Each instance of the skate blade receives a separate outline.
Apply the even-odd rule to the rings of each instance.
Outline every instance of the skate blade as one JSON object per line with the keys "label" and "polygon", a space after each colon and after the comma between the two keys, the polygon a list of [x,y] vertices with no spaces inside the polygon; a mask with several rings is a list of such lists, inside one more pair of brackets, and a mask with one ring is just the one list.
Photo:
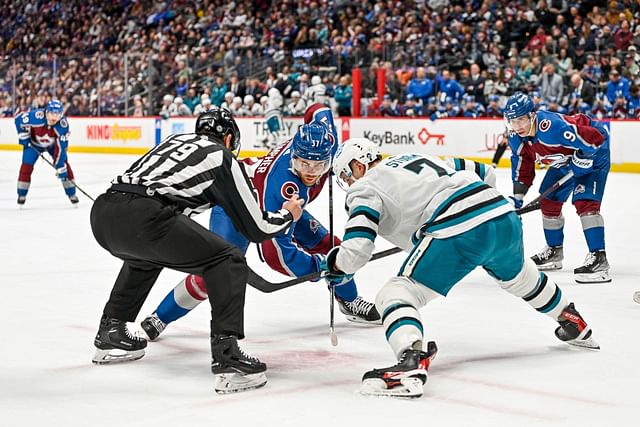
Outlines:
{"label": "skate blade", "polygon": [[544,264],[538,265],[537,264],[537,269],[540,271],[556,271],[560,270],[564,267],[563,266],[562,262],[552,262]]}
{"label": "skate blade", "polygon": [[613,282],[611,278],[608,271],[600,271],[602,272],[591,273],[575,274],[575,281],[580,284],[591,284],[604,283],[608,283]]}
{"label": "skate blade", "polygon": [[422,381],[417,378],[412,378],[410,377],[401,379],[401,385],[392,388],[388,388],[384,380],[376,378],[372,378],[364,380],[359,391],[362,395],[371,396],[393,397],[408,398],[417,398],[421,397],[424,391]]}
{"label": "skate blade", "polygon": [[600,345],[591,337],[587,338],[589,339],[577,339],[569,341],[566,341],[567,344],[578,347],[591,349],[598,350],[600,349]]}
{"label": "skate blade", "polygon": [[121,363],[123,362],[134,361],[140,359],[146,354],[144,350],[129,351],[118,349],[111,349],[107,350],[97,349],[92,359],[92,362],[99,365]]}
{"label": "skate blade", "polygon": [[357,316],[349,315],[345,315],[345,318],[350,321],[356,323],[366,324],[373,325],[382,325],[382,320],[380,319],[371,321],[361,318]]}
{"label": "skate blade", "polygon": [[637,303],[640,304],[640,291],[636,291],[633,296],[633,300]]}
{"label": "skate blade", "polygon": [[215,379],[214,386],[216,393],[221,394],[227,394],[246,391],[263,387],[267,382],[265,372],[255,374],[248,374],[244,375],[239,373],[214,374]]}

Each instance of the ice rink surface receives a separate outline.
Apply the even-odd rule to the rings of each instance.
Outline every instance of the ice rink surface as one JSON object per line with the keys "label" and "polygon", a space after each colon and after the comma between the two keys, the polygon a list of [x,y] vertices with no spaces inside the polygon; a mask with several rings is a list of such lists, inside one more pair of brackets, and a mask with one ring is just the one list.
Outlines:
{"label": "ice rink surface", "polygon": [[[149,344],[145,357],[139,361],[111,366],[92,366],[93,342],[101,312],[121,264],[94,241],[89,224],[91,201],[79,194],[81,202],[76,209],[68,201],[50,166],[41,161],[37,163],[25,209],[18,210],[15,189],[20,160],[20,152],[0,152],[0,346],[0,425],[5,426],[328,426],[603,426],[637,426],[640,409],[640,306],[632,301],[633,292],[640,289],[640,249],[638,227],[640,174],[610,174],[603,209],[613,284],[576,285],[571,271],[582,263],[587,251],[578,219],[571,205],[565,206],[565,269],[550,274],[591,324],[602,351],[574,349],[558,341],[553,332],[557,324],[499,288],[482,270],[476,270],[457,285],[446,299],[437,300],[421,310],[427,339],[437,340],[440,351],[430,370],[424,396],[416,400],[365,397],[358,394],[361,376],[367,370],[396,363],[381,328],[350,323],[337,311],[338,347],[331,347],[328,333],[329,297],[323,283],[308,283],[267,295],[248,287],[243,349],[267,363],[269,384],[259,390],[231,395],[215,395],[210,367],[208,303],[203,304],[186,317],[168,327],[159,341]],[[70,160],[78,184],[95,198],[107,188],[110,180],[135,160],[137,156],[70,153]],[[403,259],[401,254],[368,264],[356,277],[361,294],[371,301],[388,276],[396,273]],[[149,314],[184,274],[164,270],[137,319]],[[538,211],[523,216],[526,253],[532,255],[545,245]],[[253,247],[248,252],[249,265],[269,279],[285,280],[261,264]],[[308,209],[327,225],[328,207],[326,191]],[[341,236],[346,217],[342,209],[344,193],[336,186],[336,233]],[[508,194],[511,188],[508,170],[498,170],[498,188]],[[391,246],[379,238],[376,251]],[[196,219],[207,224],[207,212]]]}

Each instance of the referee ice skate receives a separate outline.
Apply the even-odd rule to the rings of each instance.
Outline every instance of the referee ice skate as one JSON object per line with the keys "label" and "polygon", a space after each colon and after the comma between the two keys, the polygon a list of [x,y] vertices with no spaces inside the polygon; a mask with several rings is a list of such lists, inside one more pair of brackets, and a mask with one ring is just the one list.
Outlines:
{"label": "referee ice skate", "polygon": [[236,341],[244,337],[243,312],[248,269],[244,256],[237,248],[193,221],[188,217],[206,210],[215,204],[222,207],[239,230],[251,241],[260,242],[286,230],[302,213],[301,201],[296,198],[286,202],[278,212],[263,212],[254,197],[253,188],[234,154],[239,150],[239,130],[230,112],[224,109],[213,109],[197,117],[195,133],[173,135],[138,160],[123,174],[115,178],[110,189],[96,200],[91,212],[91,224],[94,235],[100,245],[124,262],[103,313],[94,343],[97,349],[93,362],[99,365],[143,358],[146,341],[129,333],[125,322],[133,322],[163,267],[199,275],[204,278],[212,307],[211,337],[212,371],[216,376],[216,391],[224,393],[260,387],[266,383],[266,365],[242,352]]}

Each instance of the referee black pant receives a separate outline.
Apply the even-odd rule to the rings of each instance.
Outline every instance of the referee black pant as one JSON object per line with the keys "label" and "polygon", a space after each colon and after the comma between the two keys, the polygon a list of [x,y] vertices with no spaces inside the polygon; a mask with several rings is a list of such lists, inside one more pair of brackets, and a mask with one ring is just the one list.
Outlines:
{"label": "referee black pant", "polygon": [[91,210],[91,224],[93,233],[99,244],[113,255],[123,260],[123,264],[103,313],[108,317],[131,322],[135,320],[153,285],[164,267],[202,276],[205,282],[212,308],[211,334],[230,334],[244,338],[244,305],[248,268],[244,256],[237,248],[177,211],[175,206],[154,198],[109,190],[97,198]]}

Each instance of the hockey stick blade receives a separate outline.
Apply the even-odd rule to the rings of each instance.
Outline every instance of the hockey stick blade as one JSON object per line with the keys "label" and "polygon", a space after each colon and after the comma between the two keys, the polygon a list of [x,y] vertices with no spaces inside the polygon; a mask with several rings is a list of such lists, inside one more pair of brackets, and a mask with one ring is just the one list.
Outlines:
{"label": "hockey stick blade", "polygon": [[[314,272],[282,282],[270,282],[259,275],[250,268],[249,267],[248,284],[258,290],[265,293],[269,293],[283,289],[308,281],[317,279],[322,277],[322,272]],[[402,249],[396,247],[373,254],[371,261],[379,259],[402,252]]]}
{"label": "hockey stick blade", "polygon": [[525,206],[521,208],[516,210],[516,214],[520,215],[535,211],[541,208],[540,202],[533,202],[535,203],[530,203]]}

